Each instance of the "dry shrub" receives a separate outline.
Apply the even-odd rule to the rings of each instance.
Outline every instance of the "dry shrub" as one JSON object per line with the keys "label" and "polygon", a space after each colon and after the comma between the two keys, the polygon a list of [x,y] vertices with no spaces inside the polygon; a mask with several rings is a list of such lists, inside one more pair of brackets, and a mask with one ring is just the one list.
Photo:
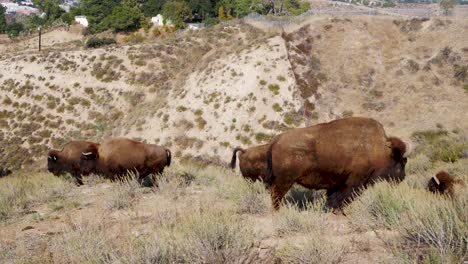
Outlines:
{"label": "dry shrub", "polygon": [[[442,263],[451,263],[460,262],[467,255],[468,243],[467,245],[468,229],[466,224],[468,217],[466,207],[468,203],[468,195],[465,191],[453,201],[421,189],[414,189],[405,182],[398,185],[393,185],[387,182],[381,182],[367,190],[352,203],[346,209],[353,224],[360,229],[369,230],[390,229],[398,232],[400,240],[396,243],[395,238],[387,238],[387,244],[393,244],[405,257],[426,258],[431,254],[436,254],[437,259],[440,259]],[[412,249],[418,249],[417,253]]]}
{"label": "dry shrub", "polygon": [[324,197],[315,203],[309,202],[302,206],[289,203],[282,207],[279,213],[275,218],[274,221],[276,227],[276,231],[280,236],[289,235],[296,233],[319,234],[323,234],[323,233],[327,226],[327,222],[325,213],[322,208],[325,202]]}
{"label": "dry shrub", "polygon": [[0,179],[0,222],[5,221],[18,214],[20,214],[26,211],[34,204],[53,201],[67,196],[73,187],[72,184],[50,174],[42,173],[34,174],[34,178],[26,174],[16,174]]}
{"label": "dry shrub", "polygon": [[140,192],[140,185],[137,180],[136,175],[129,173],[129,175],[124,179],[117,181],[112,184],[113,191],[109,195],[106,205],[108,209],[118,209],[116,210],[125,209],[131,207],[134,205],[137,199]]}
{"label": "dry shrub", "polygon": [[275,254],[280,261],[280,263],[329,263],[333,264],[338,263],[342,263],[345,256],[349,251],[348,248],[338,242],[328,241],[326,237],[313,233],[304,238],[300,243],[295,241],[294,243],[290,242],[280,247]]}
{"label": "dry shrub", "polygon": [[173,243],[177,243],[177,248],[181,251],[180,255],[185,257],[187,263],[238,263],[247,258],[254,245],[254,239],[252,231],[247,226],[243,224],[242,220],[231,212],[227,211],[218,211],[211,209],[207,206],[200,208],[199,212],[194,212],[181,219],[174,228],[174,232]]}

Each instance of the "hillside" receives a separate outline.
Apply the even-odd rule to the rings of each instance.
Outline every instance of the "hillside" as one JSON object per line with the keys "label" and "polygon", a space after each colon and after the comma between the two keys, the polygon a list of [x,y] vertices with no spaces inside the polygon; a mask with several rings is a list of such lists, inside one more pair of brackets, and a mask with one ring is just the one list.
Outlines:
{"label": "hillside", "polygon": [[466,68],[468,63],[467,26],[464,20],[396,20],[384,17],[343,19],[320,17],[292,27],[284,33],[266,32],[246,24],[227,26],[217,26],[200,31],[188,32],[142,44],[91,50],[81,48],[80,40],[47,47],[40,53],[30,49],[1,53],[0,98],[2,105],[0,124],[5,155],[0,158],[0,164],[18,168],[32,158],[43,157],[45,150],[52,146],[58,148],[66,141],[72,139],[88,139],[97,140],[107,135],[121,135],[170,146],[177,157],[188,156],[218,157],[222,161],[227,161],[233,146],[247,146],[264,142],[273,135],[289,127],[313,124],[351,115],[374,117],[383,123],[389,133],[409,140],[412,133],[418,130],[435,129],[438,125],[450,130],[467,131],[467,119]]}

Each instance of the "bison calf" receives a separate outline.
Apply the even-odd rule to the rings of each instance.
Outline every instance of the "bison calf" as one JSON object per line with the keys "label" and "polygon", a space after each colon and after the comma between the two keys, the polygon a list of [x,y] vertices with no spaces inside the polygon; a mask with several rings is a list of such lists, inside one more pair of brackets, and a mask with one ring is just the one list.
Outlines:
{"label": "bison calf", "polygon": [[268,144],[247,148],[249,149],[243,149],[238,147],[234,149],[232,158],[231,163],[231,168],[235,170],[236,162],[237,152],[239,152],[239,164],[240,170],[244,178],[249,179],[253,181],[259,180],[263,181],[265,178],[267,166],[266,161],[266,153],[268,149]]}
{"label": "bison calf", "polygon": [[67,172],[71,174],[76,180],[79,185],[83,185],[82,179],[82,175],[88,175],[91,171],[81,168],[80,163],[80,159],[83,152],[88,152],[95,151],[99,147],[98,143],[83,141],[71,141],[65,145],[61,151],[57,150],[50,150],[48,153],[48,164],[47,162],[48,171],[52,173],[57,176],[63,172]]}
{"label": "bison calf", "polygon": [[459,179],[457,179],[445,171],[440,171],[434,176],[430,179],[428,183],[427,188],[430,192],[437,193],[444,195],[447,195],[452,198],[455,196],[455,185],[457,184],[461,186],[465,186],[463,180]]}
{"label": "bison calf", "polygon": [[147,144],[125,138],[107,138],[100,144],[99,148],[88,152],[83,152],[81,157],[80,166],[88,170],[105,176],[113,180],[123,176],[130,171],[137,173],[140,180],[153,173],[162,173],[165,167],[170,165],[171,161],[171,154],[170,150],[164,148],[153,144]]}

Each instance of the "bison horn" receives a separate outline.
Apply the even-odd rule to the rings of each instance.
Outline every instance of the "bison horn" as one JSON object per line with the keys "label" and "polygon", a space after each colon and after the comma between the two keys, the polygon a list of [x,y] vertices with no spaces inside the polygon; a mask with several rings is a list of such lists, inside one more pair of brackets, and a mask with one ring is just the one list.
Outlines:
{"label": "bison horn", "polygon": [[48,159],[55,161],[57,160],[57,157],[55,155],[51,155],[47,157],[49,158]]}
{"label": "bison horn", "polygon": [[412,144],[408,142],[405,142],[406,148],[406,150],[404,154],[403,155],[404,158],[407,158],[411,153],[413,149],[412,146]]}
{"label": "bison horn", "polygon": [[435,176],[433,176],[432,179],[437,185],[440,185],[440,183],[439,179]]}
{"label": "bison horn", "polygon": [[83,152],[82,155],[87,156],[94,154],[91,152]]}

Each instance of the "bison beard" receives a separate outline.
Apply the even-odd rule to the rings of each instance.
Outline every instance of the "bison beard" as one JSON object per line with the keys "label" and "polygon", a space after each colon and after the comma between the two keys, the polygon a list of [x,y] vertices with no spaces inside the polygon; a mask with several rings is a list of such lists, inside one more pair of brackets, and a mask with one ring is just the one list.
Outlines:
{"label": "bison beard", "polygon": [[387,138],[381,124],[372,119],[364,118],[346,118],[305,128],[295,129],[290,130],[274,138],[266,154],[267,172],[265,183],[270,189],[273,208],[278,211],[282,199],[293,184],[297,183],[309,189],[326,189],[328,198],[326,206],[335,209],[340,209],[344,203],[349,201],[353,193],[357,192],[380,179],[400,181],[404,179],[405,175],[404,169],[406,162],[406,144],[396,137]]}

